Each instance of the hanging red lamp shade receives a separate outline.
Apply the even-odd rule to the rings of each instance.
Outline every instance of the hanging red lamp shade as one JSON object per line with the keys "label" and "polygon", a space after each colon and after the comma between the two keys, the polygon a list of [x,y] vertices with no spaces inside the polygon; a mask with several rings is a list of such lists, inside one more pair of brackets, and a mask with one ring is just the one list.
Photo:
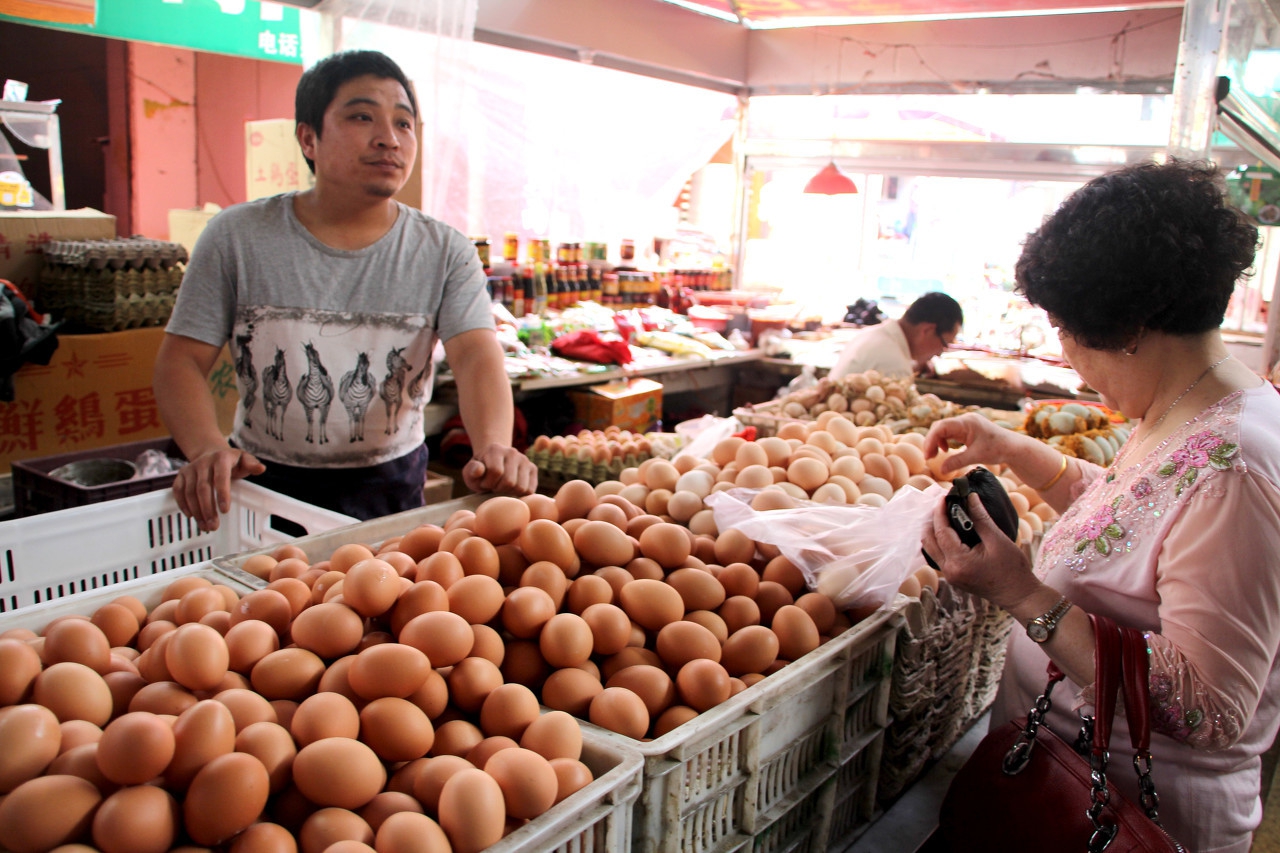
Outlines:
{"label": "hanging red lamp shade", "polygon": [[804,193],[832,195],[841,194],[855,194],[859,191],[853,181],[841,172],[832,160],[812,178],[805,184]]}

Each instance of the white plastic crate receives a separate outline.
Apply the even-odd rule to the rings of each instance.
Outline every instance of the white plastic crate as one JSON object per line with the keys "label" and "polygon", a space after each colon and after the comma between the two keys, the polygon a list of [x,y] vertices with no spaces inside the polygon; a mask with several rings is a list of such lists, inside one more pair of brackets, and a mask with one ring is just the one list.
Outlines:
{"label": "white plastic crate", "polygon": [[[463,509],[473,510],[491,495],[484,494],[468,496],[422,507],[362,522],[350,529],[325,530],[299,538],[292,543],[303,551],[311,562],[326,560],[338,546],[355,542],[367,545],[380,544],[390,538],[404,534],[422,524],[443,525],[456,510]],[[237,552],[225,552],[213,561],[222,568],[240,568],[249,557],[272,551],[273,547],[256,547],[247,545],[245,550]]]}
{"label": "white plastic crate", "polygon": [[0,523],[0,614],[194,564],[254,547],[274,547],[301,534],[315,533],[355,523],[356,519],[299,501],[250,483],[238,481],[232,485],[231,511],[222,517],[218,531],[204,532],[180,511],[170,490],[156,491]]}
{"label": "white plastic crate", "polygon": [[592,770],[594,781],[490,847],[486,848],[486,853],[525,853],[529,851],[552,853],[628,853],[631,846],[632,809],[641,789],[642,759],[638,752],[584,730],[582,760]]}
{"label": "white plastic crate", "polygon": [[[877,612],[841,635],[733,697],[653,741],[641,742],[598,728],[599,733],[634,747],[644,758],[643,788],[636,806],[632,849],[638,853],[724,853],[728,851],[808,849],[811,843],[824,844],[834,798],[830,783],[844,755],[875,738],[888,722],[887,709],[894,644],[902,620],[896,609]],[[867,768],[869,789],[875,790],[879,762]]]}
{"label": "white plastic crate", "polygon": [[[628,853],[631,846],[632,809],[640,791],[643,760],[637,751],[584,728],[582,760],[593,773],[594,781],[487,849],[487,853],[522,853],[529,850],[550,853]],[[38,632],[58,616],[87,615],[121,595],[133,595],[149,609],[159,604],[166,586],[179,578],[194,575],[206,578],[216,584],[226,584],[244,595],[263,586],[260,580],[237,569],[223,569],[208,562],[174,569],[161,577],[147,576],[63,598],[0,615],[0,631],[24,627]]]}

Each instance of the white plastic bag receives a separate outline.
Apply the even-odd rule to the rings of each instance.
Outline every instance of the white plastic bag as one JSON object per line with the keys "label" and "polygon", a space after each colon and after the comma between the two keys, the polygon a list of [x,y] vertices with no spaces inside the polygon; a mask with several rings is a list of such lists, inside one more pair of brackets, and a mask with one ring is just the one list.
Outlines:
{"label": "white plastic bag", "polygon": [[809,587],[830,596],[840,609],[881,607],[892,601],[903,581],[924,564],[921,550],[924,526],[947,491],[935,483],[924,490],[904,486],[883,506],[818,504],[807,501],[793,509],[758,512],[749,505],[758,490],[732,489],[710,493],[704,501],[712,509],[718,530],[734,528],[756,541],[772,544],[804,574]]}
{"label": "white plastic bag", "polygon": [[741,424],[735,417],[718,417],[708,414],[694,420],[682,422],[676,425],[675,429],[677,433],[683,436],[685,443],[673,458],[684,456],[691,456],[701,459],[709,458],[717,443],[744,429]]}

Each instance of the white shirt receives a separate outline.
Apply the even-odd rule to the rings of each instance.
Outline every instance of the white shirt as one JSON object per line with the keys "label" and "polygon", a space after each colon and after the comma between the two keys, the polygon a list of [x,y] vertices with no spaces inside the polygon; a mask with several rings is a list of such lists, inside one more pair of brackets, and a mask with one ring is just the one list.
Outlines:
{"label": "white shirt", "polygon": [[861,373],[874,368],[885,376],[910,376],[914,371],[914,363],[906,336],[898,320],[888,320],[879,324],[862,329],[856,332],[845,346],[828,374],[831,379],[854,373]]}

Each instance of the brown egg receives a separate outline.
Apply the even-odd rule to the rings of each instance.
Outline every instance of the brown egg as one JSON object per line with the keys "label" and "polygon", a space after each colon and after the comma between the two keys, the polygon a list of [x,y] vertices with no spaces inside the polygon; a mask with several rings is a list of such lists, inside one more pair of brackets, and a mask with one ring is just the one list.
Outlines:
{"label": "brown egg", "polygon": [[444,831],[436,821],[424,814],[407,811],[400,811],[387,817],[376,831],[375,849],[387,853],[409,853],[451,850],[450,843]]}
{"label": "brown egg", "polygon": [[232,752],[213,759],[200,769],[193,779],[183,802],[184,829],[197,844],[210,845],[222,843],[255,822],[265,807],[269,794],[269,780],[267,770],[258,759],[245,753]]}
{"label": "brown egg", "polygon": [[392,632],[398,635],[406,624],[414,618],[428,612],[449,611],[449,602],[447,593],[441,585],[433,581],[420,581],[415,583],[401,595],[391,613],[390,626]]}
{"label": "brown egg", "polygon": [[453,584],[465,576],[465,572],[461,562],[456,555],[448,551],[438,551],[419,562],[414,576],[415,582],[433,581],[446,590]]}
{"label": "brown egg", "polygon": [[462,542],[453,550],[462,565],[465,576],[482,575],[497,580],[500,570],[500,561],[498,553],[494,545],[482,537],[474,536]]}
{"label": "brown egg", "polygon": [[667,570],[680,566],[690,555],[692,548],[691,536],[686,529],[676,524],[661,522],[645,528],[639,537],[640,550],[644,556],[654,560]]}
{"label": "brown egg", "polygon": [[583,480],[571,480],[564,483],[558,490],[554,498],[560,523],[575,518],[584,518],[597,503],[597,497],[593,486]]}
{"label": "brown egg", "polygon": [[422,524],[406,533],[399,541],[398,548],[416,561],[420,561],[434,553],[438,550],[438,545],[444,534],[443,528],[433,524]]}
{"label": "brown egg", "polygon": [[619,602],[630,618],[643,627],[656,632],[670,622],[681,620],[684,613],[684,605],[679,593],[672,587],[662,581],[647,579],[639,579],[624,585],[619,596]]}
{"label": "brown egg", "polygon": [[666,578],[666,582],[679,592],[686,611],[701,610],[714,610],[722,604],[726,596],[724,587],[715,575],[703,570],[691,568],[682,568],[674,571]]}
{"label": "brown egg", "polygon": [[542,714],[527,727],[520,739],[520,746],[538,753],[548,760],[560,757],[575,759],[580,758],[582,747],[582,734],[577,719],[563,711],[554,710]]}
{"label": "brown egg", "polygon": [[53,664],[42,671],[34,680],[33,700],[51,710],[60,721],[83,719],[101,727],[110,719],[113,709],[112,694],[102,676],[86,665],[67,661]]}
{"label": "brown egg", "polygon": [[473,643],[469,655],[484,658],[501,667],[505,654],[505,645],[501,634],[493,628],[487,625],[469,625],[473,635]]}
{"label": "brown egg", "polygon": [[164,773],[166,783],[173,788],[182,789],[186,788],[199,770],[212,759],[234,751],[236,733],[234,719],[226,706],[214,700],[202,700],[183,711],[173,723],[174,755]]}
{"label": "brown egg", "polygon": [[488,759],[482,769],[496,780],[503,794],[507,816],[516,818],[531,819],[539,816],[555,803],[558,786],[557,775],[546,758],[534,751],[517,747],[500,751]]}
{"label": "brown egg", "polygon": [[768,628],[758,625],[747,625],[730,634],[723,646],[721,662],[730,676],[739,676],[748,673],[761,673],[775,662],[778,656],[779,642],[776,634]]}
{"label": "brown egg", "polygon": [[179,625],[200,621],[205,616],[211,613],[228,610],[229,606],[220,589],[211,586],[191,590],[178,599],[174,615],[174,622]]}
{"label": "brown egg", "polygon": [[[329,850],[338,853],[364,853],[375,838],[373,830],[361,816],[350,809],[331,807],[316,810],[306,817],[298,833],[299,853],[324,853]],[[356,845],[353,851],[351,845]]]}
{"label": "brown egg", "polygon": [[[267,655],[279,649],[279,639],[277,633],[267,624],[257,620],[248,620],[232,626],[228,630],[224,640],[228,653],[228,669],[244,674],[249,673],[257,662]],[[293,640],[298,643],[296,620],[293,629]],[[320,607],[328,607],[332,605],[320,605]]]}
{"label": "brown egg", "polygon": [[503,607],[504,597],[502,587],[495,578],[485,575],[469,575],[453,584],[447,591],[451,611],[459,615],[470,624],[484,624],[493,619]]}
{"label": "brown egg", "polygon": [[494,545],[501,545],[515,541],[531,518],[529,505],[517,498],[500,496],[487,499],[476,509],[476,532]]}
{"label": "brown egg", "polygon": [[325,669],[324,661],[312,652],[299,648],[284,648],[265,656],[251,669],[250,678],[254,689],[270,700],[279,699],[298,700],[313,693]]}
{"label": "brown egg", "polygon": [[192,690],[208,690],[218,685],[228,670],[229,652],[224,638],[214,629],[198,623],[189,623],[177,628],[171,635],[165,649],[165,662],[173,680]]}
{"label": "brown egg", "polygon": [[337,737],[356,738],[360,731],[359,711],[350,699],[338,693],[322,692],[313,694],[300,702],[289,726],[289,730],[298,746],[302,747],[325,738]]}
{"label": "brown egg", "polygon": [[176,615],[178,602],[177,598],[165,601],[151,609],[145,622],[164,621],[176,623]]}
{"label": "brown egg", "polygon": [[[409,813],[423,815],[422,805],[410,794],[390,791],[384,791],[378,795],[368,804],[361,809],[359,814],[376,834],[387,819],[396,814]],[[442,830],[440,834],[444,838]]]}
{"label": "brown egg", "polygon": [[243,597],[231,612],[231,622],[232,626],[248,619],[256,619],[268,623],[280,635],[287,629],[292,618],[293,611],[288,599],[278,591],[262,589],[250,593]]}
{"label": "brown egg", "polygon": [[297,747],[292,735],[285,727],[273,722],[264,721],[251,724],[237,734],[234,745],[234,751],[255,756],[268,772],[269,788],[272,794],[278,793],[290,783],[292,776],[292,764],[296,755]]}
{"label": "brown egg", "polygon": [[268,554],[256,554],[248,557],[240,564],[239,568],[263,580],[268,580],[272,568],[279,562],[276,558]]}
{"label": "brown egg", "polygon": [[188,592],[194,589],[212,587],[212,582],[207,578],[193,575],[180,578],[166,585],[162,593],[162,602],[176,601]]}
{"label": "brown egg", "polygon": [[344,573],[333,571],[325,571],[318,575],[311,583],[312,595],[312,604],[319,604],[324,602],[333,588],[340,586],[345,577]]}
{"label": "brown egg", "polygon": [[507,631],[517,638],[528,638],[535,637],[544,625],[556,612],[555,602],[545,591],[537,587],[521,587],[511,591],[502,608],[502,622]]}
{"label": "brown egg", "polygon": [[630,666],[642,665],[663,666],[661,659],[656,652],[641,646],[629,646],[617,654],[607,658],[601,667],[601,674],[606,680],[611,677],[617,672]]}
{"label": "brown egg", "polygon": [[591,632],[592,640],[592,653],[603,655],[615,654],[625,648],[630,638],[631,620],[625,611],[615,605],[607,603],[596,603],[586,608],[581,615]]}
{"label": "brown egg", "polygon": [[278,823],[260,822],[249,827],[233,839],[230,848],[230,853],[297,853],[297,843],[292,833]]}
{"label": "brown egg", "polygon": [[760,624],[771,624],[774,615],[778,609],[784,606],[793,604],[794,600],[790,592],[783,586],[776,582],[762,580],[758,586],[755,601],[759,608]]}
{"label": "brown egg", "polygon": [[4,846],[15,853],[23,853],[48,850],[86,836],[90,829],[94,815],[102,800],[102,795],[94,785],[86,779],[67,775],[50,775],[35,778],[21,784],[0,801],[0,827],[4,827]]}
{"label": "brown egg", "polygon": [[414,780],[412,794],[427,810],[438,814],[440,793],[446,781],[453,775],[462,770],[475,769],[464,757],[451,754],[428,757],[425,764]]}
{"label": "brown egg", "polygon": [[480,727],[487,736],[504,735],[518,742],[527,726],[537,718],[539,713],[538,698],[530,689],[522,684],[506,683],[496,688],[487,695],[482,705],[480,713]]}
{"label": "brown egg", "polygon": [[433,756],[450,755],[464,757],[481,742],[485,739],[485,735],[478,726],[465,719],[452,719],[436,727],[434,744],[428,754]]}
{"label": "brown egg", "polygon": [[593,631],[589,624],[583,617],[570,613],[558,613],[544,624],[539,634],[539,646],[543,657],[552,667],[565,668],[578,666],[586,662],[592,654],[594,643]]}
{"label": "brown egg", "polygon": [[630,690],[622,687],[606,687],[592,700],[588,715],[591,722],[602,727],[638,740],[644,737],[648,729],[650,721],[647,709],[642,699]]}
{"label": "brown egg", "polygon": [[421,688],[407,698],[419,707],[433,720],[440,716],[446,708],[449,699],[447,682],[439,672],[432,670],[428,675]]}
{"label": "brown egg", "polygon": [[295,758],[292,769],[293,781],[303,795],[318,805],[355,809],[362,807],[381,791],[386,782],[386,772],[380,760],[370,747],[359,741],[345,738],[326,738],[302,747]]}
{"label": "brown egg", "polygon": [[594,521],[588,520],[577,529],[573,536],[573,545],[581,556],[587,563],[595,566],[624,565],[635,556],[635,548],[631,540],[623,530],[606,521]]}
{"label": "brown egg", "polygon": [[0,766],[0,794],[8,793],[19,785],[43,773],[58,754],[61,746],[62,732],[54,712],[38,704],[27,704],[0,709],[0,755],[5,756]]}
{"label": "brown egg", "polygon": [[373,557],[354,563],[346,573],[343,588],[343,602],[364,617],[377,617],[388,611],[395,602],[400,592],[399,574],[393,566],[381,559]]}
{"label": "brown egg", "polygon": [[799,596],[796,600],[795,604],[809,614],[821,635],[831,635],[836,617],[836,608],[830,597],[822,593],[810,592]]}
{"label": "brown egg", "polygon": [[644,665],[635,665],[619,670],[608,679],[607,686],[625,688],[636,694],[642,700],[651,719],[655,719],[676,700],[675,684],[666,671],[656,666]]}
{"label": "brown egg", "polygon": [[100,629],[112,647],[126,646],[134,639],[141,625],[132,610],[122,604],[113,602],[97,608],[92,617],[92,623]]}
{"label": "brown egg", "polygon": [[73,748],[88,743],[96,743],[102,739],[102,729],[91,723],[81,720],[71,720],[58,725],[61,733],[58,749],[59,754]]}
{"label": "brown egg", "polygon": [[729,675],[723,666],[717,662],[704,659],[690,661],[679,670],[676,679],[677,690],[684,703],[699,711],[705,711],[729,698],[730,694]]}
{"label": "brown egg", "polygon": [[576,576],[580,564],[571,535],[558,523],[545,519],[535,519],[526,526],[519,539],[519,545],[526,558],[532,562],[545,560],[559,565],[568,577]]}
{"label": "brown egg", "polygon": [[502,838],[507,817],[502,789],[494,778],[480,769],[459,770],[446,780],[439,795],[439,810],[440,824],[449,838],[454,853],[476,853],[494,844]]}
{"label": "brown egg", "polygon": [[783,586],[793,597],[803,594],[806,588],[806,582],[803,573],[787,557],[779,555],[768,562],[761,574],[761,580],[774,582]]}
{"label": "brown egg", "polygon": [[787,660],[797,660],[820,645],[819,632],[813,620],[805,610],[794,605],[785,605],[780,607],[774,615],[771,624],[772,631],[778,637],[780,657]]}
{"label": "brown egg", "polygon": [[347,673],[349,684],[358,695],[369,700],[387,697],[404,698],[414,693],[424,682],[433,664],[423,652],[411,645],[392,642],[375,645],[365,649],[357,654]]}
{"label": "brown egg", "polygon": [[653,723],[653,738],[659,738],[681,725],[698,716],[699,712],[685,705],[672,705]]}
{"label": "brown egg", "polygon": [[688,621],[681,620],[668,623],[659,630],[655,643],[655,649],[665,664],[675,670],[692,660],[702,658],[719,661],[721,657],[721,648],[720,643],[712,632],[702,625]]}
{"label": "brown egg", "polygon": [[176,742],[173,726],[157,715],[147,712],[131,712],[115,719],[104,729],[97,753],[97,762],[105,778],[119,785],[142,785],[161,775],[170,764],[175,754]]}
{"label": "brown egg", "polygon": [[109,796],[100,805],[92,822],[92,836],[95,844],[102,853],[166,853],[173,845],[179,826],[179,808],[175,799],[162,788],[145,785],[138,785],[117,791]]}
{"label": "brown egg", "polygon": [[0,706],[17,704],[27,697],[42,666],[41,658],[30,645],[18,639],[0,639]]}
{"label": "brown egg", "polygon": [[542,687],[542,702],[548,707],[580,717],[586,717],[592,700],[604,688],[598,678],[580,669],[571,668],[554,671],[548,676]]}
{"label": "brown egg", "polygon": [[99,673],[108,671],[111,643],[101,629],[90,621],[82,619],[63,619],[55,622],[46,630],[42,656],[46,666],[64,662],[80,663]]}
{"label": "brown egg", "polygon": [[401,698],[391,697],[381,697],[373,700],[359,712],[361,739],[384,761],[391,762],[406,761],[422,757],[427,754],[434,742],[434,727],[425,712],[413,703]]}
{"label": "brown egg", "polygon": [[[448,611],[431,611],[413,618],[400,631],[399,642],[423,653],[430,667],[445,667],[452,666],[471,654],[475,638],[472,628],[462,616]],[[409,692],[415,691],[420,684],[414,686]]]}
{"label": "brown egg", "polygon": [[530,564],[524,569],[518,580],[517,586],[524,587],[532,586],[537,587],[548,593],[558,610],[563,601],[567,590],[572,582],[565,576],[563,570],[555,564],[548,561],[538,561]]}
{"label": "brown egg", "polygon": [[[447,678],[449,698],[459,709],[469,712],[479,711],[485,699],[491,691],[503,683],[503,674],[499,667],[484,658],[468,657],[453,667]],[[507,658],[511,657],[509,648]]]}
{"label": "brown egg", "polygon": [[479,768],[483,768],[491,756],[502,750],[518,748],[519,744],[511,738],[504,736],[491,736],[485,738],[467,753],[466,758],[469,763]]}

